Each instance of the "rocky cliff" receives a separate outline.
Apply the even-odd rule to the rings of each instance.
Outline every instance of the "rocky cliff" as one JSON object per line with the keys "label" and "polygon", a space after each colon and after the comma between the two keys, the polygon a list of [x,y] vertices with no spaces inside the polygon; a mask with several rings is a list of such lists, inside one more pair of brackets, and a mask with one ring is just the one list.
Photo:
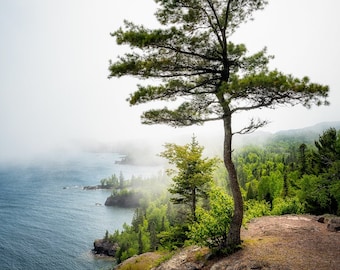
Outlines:
{"label": "rocky cliff", "polygon": [[105,205],[108,206],[115,206],[129,208],[134,208],[139,206],[140,204],[140,200],[143,196],[143,194],[138,192],[129,192],[127,193],[115,195],[111,195],[110,198],[109,196],[105,202]]}

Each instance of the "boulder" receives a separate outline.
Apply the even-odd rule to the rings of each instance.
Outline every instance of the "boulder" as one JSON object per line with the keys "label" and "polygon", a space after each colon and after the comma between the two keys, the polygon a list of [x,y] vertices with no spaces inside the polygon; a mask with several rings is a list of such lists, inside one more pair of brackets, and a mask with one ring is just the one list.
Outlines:
{"label": "boulder", "polygon": [[113,243],[108,240],[104,239],[98,239],[94,241],[94,246],[93,253],[100,255],[110,256],[114,257],[119,247],[117,243]]}
{"label": "boulder", "polygon": [[325,223],[325,217],[323,216],[319,216],[321,217],[317,217],[317,221],[320,223]]}
{"label": "boulder", "polygon": [[340,231],[340,218],[334,218],[330,219],[328,223],[327,228],[329,231],[336,232]]}

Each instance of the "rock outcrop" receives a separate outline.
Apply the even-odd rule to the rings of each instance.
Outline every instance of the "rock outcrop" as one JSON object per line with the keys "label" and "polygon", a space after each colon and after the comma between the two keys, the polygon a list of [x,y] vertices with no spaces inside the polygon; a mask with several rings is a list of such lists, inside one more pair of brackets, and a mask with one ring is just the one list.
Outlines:
{"label": "rock outcrop", "polygon": [[114,257],[119,247],[117,243],[113,243],[108,240],[104,239],[98,239],[94,241],[94,249],[92,250],[94,254],[99,255],[109,256]]}
{"label": "rock outcrop", "polygon": [[330,216],[327,215],[323,216],[319,216],[317,219],[318,222],[323,223],[327,225],[327,230],[331,231],[332,232],[336,232],[340,231],[340,217],[334,216]]}
{"label": "rock outcrop", "polygon": [[111,195],[110,198],[109,196],[105,202],[105,206],[115,206],[129,208],[135,208],[139,206],[140,206],[140,200],[143,196],[142,193],[136,192],[130,192],[125,194]]}

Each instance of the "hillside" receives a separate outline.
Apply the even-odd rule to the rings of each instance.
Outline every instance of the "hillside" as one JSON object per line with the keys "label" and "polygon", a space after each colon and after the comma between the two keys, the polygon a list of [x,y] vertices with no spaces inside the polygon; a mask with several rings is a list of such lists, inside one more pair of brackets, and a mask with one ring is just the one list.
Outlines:
{"label": "hillside", "polygon": [[340,120],[335,122],[323,122],[312,126],[306,127],[299,129],[283,130],[273,133],[268,132],[264,132],[260,130],[251,134],[243,135],[236,136],[234,139],[234,143],[236,147],[240,147],[249,144],[256,144],[261,145],[266,144],[272,142],[283,140],[287,140],[294,141],[302,143],[312,143],[319,138],[320,135],[326,130],[330,128],[335,128],[336,130],[340,130]]}
{"label": "hillside", "polygon": [[[265,132],[260,129],[254,133],[243,135],[235,135],[233,139],[233,147],[236,149],[250,144],[257,145],[264,145],[273,142],[283,140],[292,140],[299,143],[313,143],[327,128],[333,128],[340,129],[340,121],[335,122],[323,122],[312,126],[299,129],[288,130],[284,130],[273,133],[269,132]],[[157,155],[164,150],[163,143],[177,143],[182,142],[187,143],[190,139],[191,134],[189,134],[185,137],[181,136],[177,136],[175,131],[171,141],[164,141],[163,137],[158,140],[145,141],[141,144],[140,142],[134,142],[120,143],[116,145],[108,147],[111,151],[122,153],[123,157],[121,162],[124,164],[147,165],[164,164],[164,160]],[[212,132],[208,134],[202,135],[196,134],[200,144],[204,146],[207,154],[211,156],[217,155],[217,156],[221,155],[223,147],[223,133]]]}

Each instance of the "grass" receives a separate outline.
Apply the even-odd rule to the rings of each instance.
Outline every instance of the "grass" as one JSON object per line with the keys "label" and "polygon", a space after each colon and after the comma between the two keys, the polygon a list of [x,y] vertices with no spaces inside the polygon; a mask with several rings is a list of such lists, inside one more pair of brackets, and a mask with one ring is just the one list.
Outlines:
{"label": "grass", "polygon": [[128,259],[122,264],[118,266],[117,270],[148,270],[154,267],[158,266],[163,262],[171,258],[173,254],[168,252],[167,253],[163,252],[149,252]]}

